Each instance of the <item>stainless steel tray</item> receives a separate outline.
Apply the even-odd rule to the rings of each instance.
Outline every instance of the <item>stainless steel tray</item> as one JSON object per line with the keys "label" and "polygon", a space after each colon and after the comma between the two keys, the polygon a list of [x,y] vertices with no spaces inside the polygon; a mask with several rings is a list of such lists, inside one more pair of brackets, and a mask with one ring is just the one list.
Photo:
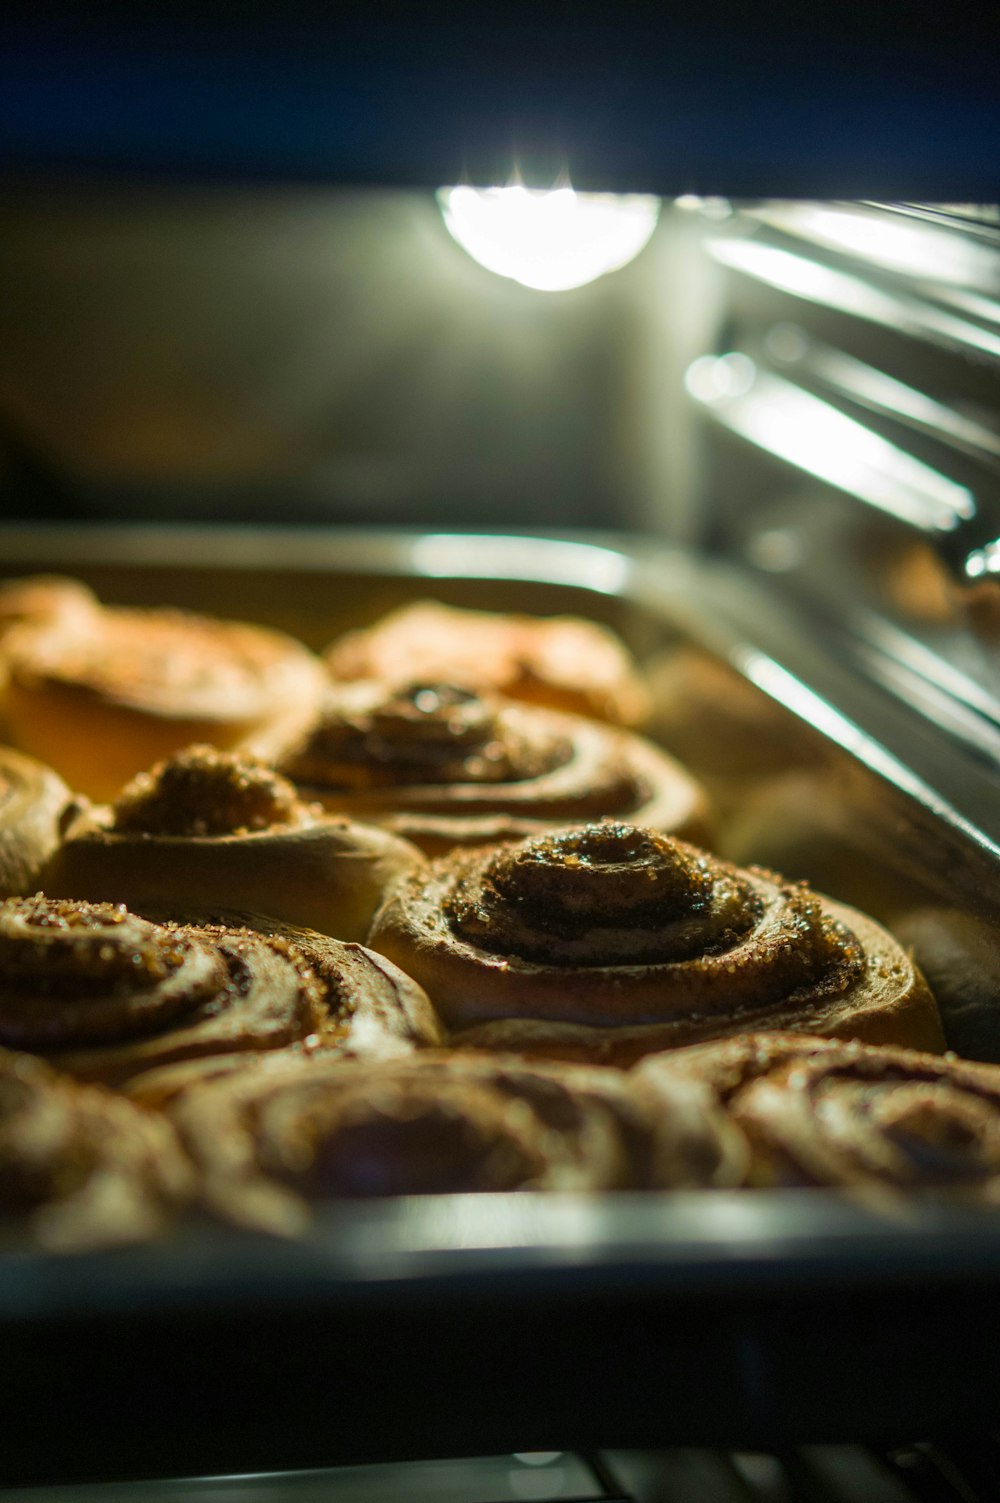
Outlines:
{"label": "stainless steel tray", "polygon": [[[0,1253],[0,1319],[5,1427],[0,1484],[239,1471],[516,1450],[712,1443],[770,1447],[792,1440],[943,1435],[992,1421],[1000,1319],[1000,1214],[925,1198],[889,1211],[823,1192],[601,1196],[436,1197],[328,1207],[307,1240],[290,1245],[195,1225],[162,1245],[71,1259],[20,1251]],[[319,645],[338,629],[419,594],[487,607],[582,611],[613,623],[647,659],[669,667],[677,654],[707,654],[733,688],[715,708],[739,716],[740,756],[720,766],[718,721],[699,744],[697,718],[678,735],[729,811],[731,854],[765,860],[872,909],[905,933],[936,981],[954,1046],[981,1058],[999,1054],[1000,809],[992,776],[892,695],[838,660],[835,650],[741,573],[643,540],[96,529],[0,529],[3,573],[61,569],[88,578],[108,601],[172,603],[281,624]]]}

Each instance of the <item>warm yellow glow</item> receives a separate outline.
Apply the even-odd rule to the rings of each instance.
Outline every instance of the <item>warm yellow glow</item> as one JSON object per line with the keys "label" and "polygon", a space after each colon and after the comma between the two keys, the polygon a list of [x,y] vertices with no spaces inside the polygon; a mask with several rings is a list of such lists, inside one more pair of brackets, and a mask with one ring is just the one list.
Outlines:
{"label": "warm yellow glow", "polygon": [[483,267],[536,290],[561,291],[579,287],[627,264],[644,248],[653,233],[659,214],[659,199],[647,195],[581,194],[566,186],[549,191],[529,189],[518,184],[482,190],[465,187],[441,189],[438,198],[446,225],[456,241]]}

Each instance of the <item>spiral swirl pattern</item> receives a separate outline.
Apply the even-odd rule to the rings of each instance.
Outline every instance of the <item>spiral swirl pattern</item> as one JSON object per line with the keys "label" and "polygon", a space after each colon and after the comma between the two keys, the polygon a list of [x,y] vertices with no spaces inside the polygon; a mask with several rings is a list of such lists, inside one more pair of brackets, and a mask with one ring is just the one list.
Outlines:
{"label": "spiral swirl pattern", "polygon": [[458,609],[425,599],[400,608],[366,628],[346,633],[326,650],[325,657],[336,681],[375,679],[391,684],[446,681],[479,690],[485,687],[515,699],[590,716],[620,725],[640,725],[648,712],[648,692],[627,648],[612,631],[594,622],[573,616],[539,617]]}
{"label": "spiral swirl pattern", "polygon": [[0,1049],[0,1220],[47,1247],[68,1250],[146,1239],[161,1232],[176,1210],[194,1195],[194,1174],[169,1122],[104,1089],[85,1086],[60,1075],[37,1057]]}
{"label": "spiral swirl pattern", "polygon": [[674,833],[702,839],[708,828],[707,800],[701,788],[677,762],[638,736],[571,714],[522,705],[446,683],[418,683],[396,688],[375,682],[363,682],[335,689],[308,735],[279,759],[281,770],[298,784],[304,796],[322,801],[328,808],[379,821],[417,843],[427,854],[439,854],[459,844],[484,844],[598,816],[626,817]]}
{"label": "spiral swirl pattern", "polygon": [[754,1035],[646,1060],[636,1070],[633,1078],[646,1084],[680,1072],[700,1079],[714,1089],[733,1123],[747,1136],[752,1152],[750,1183],[761,1185],[885,1186],[955,1190],[992,1203],[1000,1203],[1000,1068],[921,1052],[777,1033]]}
{"label": "spiral swirl pattern", "polygon": [[742,870],[656,831],[607,822],[436,861],[393,889],[375,920],[369,942],[420,980],[461,1043],[621,1061],[652,1049],[773,1025],[941,1047],[940,1025],[931,995],[903,949],[869,918],[758,869]]}
{"label": "spiral swirl pattern", "polygon": [[[344,1031],[339,1011],[328,1006],[329,984],[317,974],[307,947],[283,937],[235,927],[157,924],[130,913],[121,905],[52,900],[39,897],[0,903],[0,1043],[46,1055],[63,1070],[83,1079],[122,1085],[139,1072],[168,1062],[207,1055],[298,1046],[321,1048]],[[317,936],[320,963],[327,963],[321,937]]]}
{"label": "spiral swirl pattern", "polygon": [[228,1218],[285,1232],[299,1231],[308,1220],[308,1204],[332,1198],[546,1189],[605,1190],[640,1187],[650,1182],[650,1163],[671,1164],[663,1183],[706,1185],[721,1182],[723,1153],[718,1127],[695,1089],[675,1082],[669,1104],[661,1094],[655,1130],[641,1098],[618,1071],[563,1065],[530,1065],[519,1059],[465,1052],[431,1053],[365,1068],[316,1059],[294,1062],[263,1060],[252,1071],[220,1077],[176,1095],[168,1109],[203,1173],[209,1205]]}
{"label": "spiral swirl pattern", "polygon": [[51,901],[39,896],[28,899],[11,898],[0,904],[0,1041],[6,1046],[45,1051],[140,1036],[169,1027],[176,1017],[222,995],[230,980],[221,957],[203,937],[162,928],[131,914],[122,906]]}

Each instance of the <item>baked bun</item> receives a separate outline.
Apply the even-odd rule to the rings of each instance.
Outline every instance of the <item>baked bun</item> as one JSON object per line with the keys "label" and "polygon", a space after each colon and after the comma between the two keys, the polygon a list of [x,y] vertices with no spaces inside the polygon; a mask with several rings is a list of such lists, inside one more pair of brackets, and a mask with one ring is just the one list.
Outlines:
{"label": "baked bun", "polygon": [[424,985],[457,1044],[621,1064],[655,1050],[767,1027],[939,1049],[944,1046],[936,1004],[907,952],[871,918],[757,868],[741,870],[691,845],[647,829],[606,822],[436,860],[396,885],[377,914],[368,941]]}
{"label": "baked bun", "polygon": [[357,817],[375,821],[415,842],[426,854],[440,854],[458,845],[485,844],[527,836],[549,827],[612,815],[695,840],[707,840],[709,827],[707,800],[698,784],[677,762],[638,735],[578,715],[515,703],[493,695],[439,683],[392,687],[375,680],[335,688],[301,741],[278,758],[278,766],[297,784],[303,796]]}
{"label": "baked bun", "polygon": [[265,754],[312,718],[325,680],[321,664],[301,644],[283,634],[247,624],[221,621],[171,610],[131,610],[97,607],[68,622],[63,616],[24,622],[10,629],[2,646],[8,674],[3,707],[10,741],[53,767],[73,786],[95,799],[112,798],[130,777],[181,747],[200,740],[226,749],[238,746]]}
{"label": "baked bun", "polygon": [[0,650],[10,630],[19,625],[60,622],[68,629],[86,629],[91,619],[101,608],[96,594],[80,581],[62,575],[34,575],[3,581],[0,585]]}
{"label": "baked bun", "polygon": [[384,829],[332,815],[300,801],[292,784],[253,757],[194,745],[134,778],[112,804],[88,809],[71,823],[62,842],[43,871],[41,885],[49,895],[124,903],[134,910],[181,917],[190,910],[236,909],[265,913],[285,922],[351,940],[362,940],[389,881],[422,862],[419,851]]}
{"label": "baked bun", "polygon": [[10,1236],[26,1236],[47,1249],[66,1251],[146,1240],[164,1232],[178,1209],[194,1195],[194,1172],[168,1120],[102,1088],[84,1085],[64,1076],[31,1055],[0,1049],[0,1224]]}
{"label": "baked bun", "polygon": [[379,956],[308,931],[280,933],[221,924],[157,924],[130,913],[123,907],[38,897],[0,902],[0,1044],[44,1055],[65,1072],[82,1079],[122,1086],[144,1071],[192,1058],[290,1048],[298,1051],[379,1054],[440,1040],[437,1020],[420,988]]}
{"label": "baked bun", "polygon": [[677,1082],[660,1097],[655,1134],[638,1092],[620,1072],[568,1065],[539,1065],[500,1056],[433,1052],[370,1067],[318,1060],[259,1060],[251,1070],[223,1075],[176,1093],[168,1108],[200,1169],[208,1205],[226,1218],[281,1233],[299,1233],[309,1222],[309,1204],[335,1198],[530,1190],[612,1190],[648,1184],[651,1162],[676,1185],[714,1185],[728,1176],[725,1137],[699,1088]]}
{"label": "baked bun", "polygon": [[420,601],[392,612],[370,627],[345,634],[326,649],[325,658],[335,680],[379,679],[395,685],[448,682],[477,690],[492,690],[513,698],[627,725],[641,724],[648,711],[648,695],[640,673],[622,641],[606,627],[574,616],[541,617],[462,610],[431,601]]}
{"label": "baked bun", "polygon": [[783,1033],[763,1033],[647,1058],[631,1076],[645,1090],[682,1073],[713,1089],[732,1121],[746,1136],[752,1152],[749,1182],[759,1186],[801,1185],[912,1189],[931,1188],[959,1192],[990,1204],[1000,1204],[1000,1068],[917,1051]]}
{"label": "baked bun", "polygon": [[81,805],[60,777],[50,768],[5,746],[0,746],[0,897],[34,892],[39,884],[39,874],[61,839],[64,826],[80,812]]}

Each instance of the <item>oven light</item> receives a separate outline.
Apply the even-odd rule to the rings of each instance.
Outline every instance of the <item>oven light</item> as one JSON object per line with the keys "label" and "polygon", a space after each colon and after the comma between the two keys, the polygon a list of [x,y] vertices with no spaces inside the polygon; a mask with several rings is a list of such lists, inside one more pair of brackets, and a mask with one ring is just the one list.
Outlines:
{"label": "oven light", "polygon": [[658,219],[660,204],[655,196],[578,193],[567,185],[551,190],[528,189],[520,183],[482,190],[464,186],[440,189],[438,200],[448,231],[470,256],[490,271],[540,291],[561,291],[579,287],[634,260],[650,239]]}

